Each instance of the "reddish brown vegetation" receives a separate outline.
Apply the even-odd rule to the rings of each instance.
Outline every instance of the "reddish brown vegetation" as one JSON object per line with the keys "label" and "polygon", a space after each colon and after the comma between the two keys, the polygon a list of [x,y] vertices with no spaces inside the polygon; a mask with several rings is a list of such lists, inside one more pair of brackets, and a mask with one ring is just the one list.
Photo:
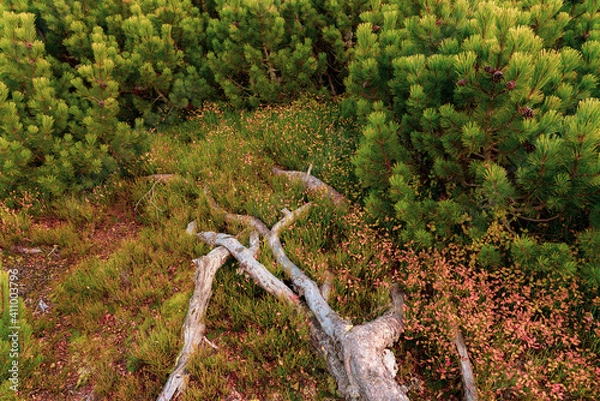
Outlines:
{"label": "reddish brown vegetation", "polygon": [[[575,282],[565,283],[550,279],[530,279],[513,266],[491,272],[466,266],[467,252],[456,249],[443,253],[418,254],[403,251],[398,257],[402,265],[396,275],[398,281],[404,284],[412,296],[408,302],[410,306],[404,337],[411,344],[404,347],[409,351],[412,346],[419,355],[419,370],[429,372],[433,380],[451,381],[460,375],[457,359],[452,341],[458,328],[463,331],[471,356],[481,398],[489,400],[525,399],[546,400],[578,399],[583,398],[591,399],[600,392],[600,368],[596,353],[592,351],[586,337],[590,331],[600,335],[600,322],[594,320]],[[600,298],[595,298],[596,307],[600,304]]]}
{"label": "reddish brown vegetation", "polygon": [[[480,399],[485,400],[556,400],[595,399],[600,392],[600,364],[597,339],[600,334],[600,322],[591,315],[600,305],[600,297],[587,302],[576,281],[531,277],[514,266],[486,270],[479,267],[468,249],[451,248],[443,253],[433,250],[421,253],[397,249],[390,239],[365,226],[364,215],[359,212],[349,214],[345,221],[355,230],[347,230],[353,237],[342,240],[339,251],[343,255],[340,266],[330,266],[340,280],[347,284],[345,294],[337,296],[339,303],[346,304],[349,300],[359,298],[365,287],[376,291],[397,282],[406,294],[406,326],[395,351],[401,366],[397,379],[410,388],[412,399],[459,399],[462,389],[459,357],[453,342],[458,330],[462,332],[470,354]],[[325,264],[309,260],[319,276]]]}

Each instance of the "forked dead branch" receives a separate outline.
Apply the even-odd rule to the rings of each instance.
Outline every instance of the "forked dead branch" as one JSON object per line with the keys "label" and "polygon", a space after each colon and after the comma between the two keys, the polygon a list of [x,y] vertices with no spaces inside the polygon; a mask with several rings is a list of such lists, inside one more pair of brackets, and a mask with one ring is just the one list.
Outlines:
{"label": "forked dead branch", "polygon": [[[327,294],[295,264],[286,255],[279,237],[283,229],[291,225],[308,211],[312,204],[306,204],[293,212],[284,209],[284,217],[270,229],[256,217],[237,215],[223,211],[206,190],[208,202],[214,212],[224,213],[226,220],[238,222],[254,228],[251,248],[247,248],[231,235],[211,232],[201,232],[197,234],[200,239],[217,248],[197,261],[196,286],[183,328],[184,344],[176,365],[157,401],[170,401],[184,390],[187,380],[186,365],[195,348],[199,346],[204,336],[205,326],[203,320],[211,293],[212,281],[217,270],[230,255],[239,262],[241,270],[253,279],[255,283],[280,300],[292,305],[311,320],[311,334],[317,349],[326,360],[331,374],[336,380],[340,393],[348,400],[393,400],[408,401],[407,389],[395,380],[395,363],[388,349],[398,340],[403,328],[403,297],[394,286],[391,291],[392,305],[387,313],[370,322],[355,327],[331,308],[327,301]],[[337,206],[346,201],[344,197],[332,188],[308,173],[286,171],[274,168],[275,174],[301,179],[309,191],[323,191]],[[270,248],[276,260],[291,283],[291,289],[255,259],[259,233]],[[195,231],[195,227],[191,222],[187,232]]]}

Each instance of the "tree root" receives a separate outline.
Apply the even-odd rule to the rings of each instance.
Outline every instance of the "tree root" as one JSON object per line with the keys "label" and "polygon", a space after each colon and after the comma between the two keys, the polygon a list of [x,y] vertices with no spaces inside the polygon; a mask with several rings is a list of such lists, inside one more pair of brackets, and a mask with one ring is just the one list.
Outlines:
{"label": "tree root", "polygon": [[[311,205],[307,204],[292,212],[284,210],[285,215],[271,230],[256,217],[232,214],[222,209],[205,188],[209,205],[214,212],[224,213],[226,221],[236,221],[251,227],[255,230],[251,238],[252,248],[246,248],[234,236],[210,232],[202,232],[197,234],[200,239],[216,248],[197,262],[196,286],[183,328],[184,345],[176,365],[157,401],[169,401],[184,389],[187,377],[185,370],[187,362],[204,337],[205,326],[203,320],[211,290],[212,281],[217,270],[230,255],[239,261],[241,271],[253,279],[255,283],[280,300],[293,306],[302,314],[310,319],[311,336],[316,347],[326,360],[330,372],[337,382],[340,393],[348,400],[408,401],[407,389],[396,382],[395,360],[389,348],[398,340],[403,328],[403,296],[395,286],[391,289],[392,307],[384,315],[370,322],[355,326],[331,309],[327,301],[330,277],[321,288],[290,260],[283,249],[279,236],[283,229],[291,225],[308,211]],[[337,206],[347,202],[343,196],[326,184],[307,173],[284,171],[274,167],[273,173],[302,180],[310,191],[323,191]],[[264,238],[275,258],[292,285],[292,290],[256,260],[259,234]],[[461,333],[455,340],[461,359],[466,401],[477,401],[472,371]],[[195,222],[189,224],[187,230],[191,234],[196,232]],[[475,394],[473,398],[467,398],[466,393]]]}
{"label": "tree root", "polygon": [[243,272],[253,279],[255,283],[274,296],[283,301],[294,305],[299,302],[298,296],[254,258],[253,252],[244,246],[236,239],[230,235],[211,232],[204,232],[197,234],[202,240],[211,245],[225,247],[233,257],[237,259]]}
{"label": "tree root", "polygon": [[[325,356],[331,372],[337,381],[340,392],[349,400],[408,400],[405,389],[398,385],[392,374],[383,363],[384,349],[391,346],[398,338],[402,329],[402,296],[394,290],[392,294],[394,302],[393,308],[383,316],[369,323],[353,327],[351,323],[343,319],[328,305],[316,283],[312,280],[287,257],[279,239],[279,233],[306,212],[311,204],[307,204],[293,212],[285,211],[286,216],[272,228],[266,238],[269,245],[277,261],[292,283],[294,290],[293,292],[278,279],[270,274],[264,266],[254,259],[249,251],[234,238],[229,235],[206,232],[197,235],[210,245],[226,247],[246,272],[251,272],[255,282],[268,292],[287,302],[297,303],[301,295],[315,318],[313,326],[321,328],[312,334]],[[267,277],[257,277],[258,270]]]}

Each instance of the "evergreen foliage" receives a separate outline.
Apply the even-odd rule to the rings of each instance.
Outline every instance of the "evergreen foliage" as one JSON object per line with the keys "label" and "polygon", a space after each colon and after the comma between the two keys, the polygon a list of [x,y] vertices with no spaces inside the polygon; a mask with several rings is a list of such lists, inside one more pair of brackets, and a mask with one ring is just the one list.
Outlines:
{"label": "evergreen foliage", "polygon": [[92,188],[112,173],[132,171],[146,144],[140,129],[142,121],[152,126],[172,119],[210,99],[225,99],[239,107],[292,100],[304,91],[339,93],[343,79],[349,92],[359,99],[356,110],[365,117],[364,142],[353,159],[359,176],[368,190],[367,207],[377,218],[399,228],[400,237],[424,247],[450,241],[469,243],[483,238],[495,223],[516,242],[529,237],[532,258],[521,259],[510,245],[486,244],[484,255],[494,246],[500,254],[538,266],[547,262],[543,252],[563,255],[553,259],[559,274],[573,274],[573,258],[582,258],[590,282],[598,282],[597,263],[587,253],[560,245],[592,242],[600,224],[598,143],[600,134],[598,69],[600,57],[600,20],[597,1],[564,2],[560,0],[522,2],[461,0],[456,2],[357,1],[247,0],[203,2],[164,0],[35,2],[24,0],[3,5],[0,68],[0,198],[13,198],[27,191],[45,197],[61,195],[68,188],[79,190]]}
{"label": "evergreen foliage", "polygon": [[25,191],[44,197],[58,196],[68,188],[89,189],[114,172],[129,171],[143,152],[144,140],[139,131],[142,121],[151,126],[178,118],[183,111],[200,107],[206,100],[225,99],[237,106],[252,106],[294,99],[302,92],[340,91],[353,44],[352,35],[361,11],[367,7],[363,1],[336,2],[259,0],[220,1],[195,3],[190,0],[84,1],[42,1],[20,0],[1,5],[2,55],[0,62],[0,151],[4,156],[0,166],[0,198],[17,197]]}
{"label": "evergreen foliage", "polygon": [[147,123],[154,124],[173,111],[199,105],[214,94],[214,89],[210,84],[205,61],[204,36],[206,17],[188,1],[145,0],[131,3],[112,0],[85,2],[41,2],[36,8],[41,30],[63,64],[73,67],[93,64],[95,56],[94,44],[105,43],[109,51],[106,57],[114,62],[114,77],[119,86],[118,99],[122,105],[118,118],[131,122],[135,117],[143,116]]}
{"label": "evergreen foliage", "polygon": [[48,196],[62,194],[68,187],[74,190],[88,189],[98,184],[121,166],[125,166],[133,161],[140,143],[140,133],[116,119],[118,104],[115,93],[118,85],[112,78],[114,64],[107,59],[108,50],[101,43],[94,46],[94,63],[71,71],[60,71],[61,67],[53,57],[47,55],[43,42],[38,39],[33,14],[5,12],[0,22],[0,47],[2,51],[0,58],[0,152],[3,156],[0,166],[0,198],[17,198],[25,191]]}
{"label": "evergreen foliage", "polygon": [[[384,298],[388,278],[405,284],[415,312],[407,315],[406,346],[427,362],[417,369],[437,365],[434,386],[448,386],[448,344],[458,319],[473,340],[476,365],[488,399],[512,397],[502,389],[514,389],[513,397],[535,398],[535,387],[551,387],[552,397],[594,397],[600,253],[600,0],[449,1],[363,0],[84,0],[10,0],[0,3],[0,206],[22,210],[11,214],[5,240],[8,248],[28,225],[18,220],[30,210],[31,199],[46,199],[92,189],[112,175],[135,174],[143,161],[151,172],[174,172],[186,178],[155,190],[138,183],[124,201],[148,209],[139,213],[153,234],[143,237],[151,252],[132,245],[122,254],[138,283],[132,288],[127,277],[117,297],[110,275],[121,269],[118,255],[106,270],[101,259],[65,280],[61,301],[64,313],[72,314],[73,299],[93,292],[88,313],[74,320],[82,329],[106,312],[106,293],[127,324],[137,317],[122,304],[155,305],[172,296],[171,267],[199,252],[180,229],[195,212],[218,226],[204,204],[189,204],[199,194],[198,179],[229,190],[222,198],[228,208],[275,222],[281,206],[302,200],[300,189],[256,172],[269,170],[272,163],[300,169],[315,161],[315,172],[355,199],[361,199],[346,168],[353,165],[365,191],[367,211],[414,250],[450,246],[444,251],[401,255],[386,235],[372,231],[361,212],[345,222],[326,207],[299,226],[300,239],[289,238],[286,245],[319,276],[328,265],[344,280],[335,285],[340,296],[331,298],[356,317]],[[350,163],[357,136],[331,134],[339,116],[311,114],[319,106],[303,100],[295,105],[311,116],[225,113],[232,124],[212,130],[224,113],[206,101],[223,100],[239,108],[296,100],[303,92],[339,94],[346,89],[352,98],[341,106],[362,119],[362,140]],[[135,345],[126,366],[139,374],[123,379],[116,393],[129,400],[147,383],[157,388],[174,356],[177,334],[164,324],[125,341]],[[94,208],[75,218],[68,200],[62,211],[70,222],[39,242],[67,248],[77,232],[73,219],[93,220]],[[174,121],[201,106],[202,128],[186,125],[157,138],[150,155],[147,128]],[[97,364],[105,381],[94,388],[108,394],[114,383],[114,355],[103,355]],[[539,360],[525,369],[538,369],[540,383],[503,383],[503,375],[527,379],[521,362],[533,354]],[[301,369],[314,363],[312,356],[289,354]],[[7,277],[0,271],[0,300],[7,304]],[[21,319],[25,355],[32,329]],[[96,356],[95,345],[85,345],[89,331],[77,346]],[[286,339],[278,328],[269,334],[284,348]],[[553,380],[573,383],[555,394]],[[240,304],[234,301],[230,315],[240,320]],[[9,319],[0,309],[0,335]],[[156,347],[168,349],[156,364]],[[364,301],[345,305],[349,294]],[[545,358],[556,350],[560,364]],[[147,259],[159,247],[164,255]],[[148,259],[158,264],[147,270]],[[195,381],[203,374],[198,364]],[[248,389],[258,382],[248,379]]]}
{"label": "evergreen foliage", "polygon": [[[585,251],[596,238],[600,205],[600,101],[595,97],[598,93],[597,61],[599,56],[597,5],[591,1],[573,5],[559,1],[514,3],[498,1],[481,2],[459,1],[440,3],[423,2],[417,10],[404,7],[402,2],[376,3],[372,11],[362,15],[364,22],[357,28],[357,44],[347,83],[349,90],[359,98],[358,109],[367,116],[362,145],[354,159],[358,174],[370,192],[367,205],[372,214],[381,219],[392,219],[399,227],[401,238],[423,247],[451,241],[465,243],[480,240],[493,226],[506,232],[512,239],[509,252],[514,262],[534,270],[569,276],[576,271],[576,256],[586,260],[585,272],[593,286],[598,284],[598,260]],[[578,233],[590,229],[578,239],[584,246],[578,255],[566,244],[576,244]],[[485,246],[480,251],[489,254],[490,248]]]}
{"label": "evergreen foliage", "polygon": [[[325,63],[324,54],[314,54],[311,38],[300,34],[307,29],[297,18],[293,27],[288,25],[286,33],[286,21],[282,15],[286,8],[302,7],[302,3],[310,7],[310,2],[287,2],[277,8],[272,0],[247,0],[245,1],[219,1],[217,7],[219,19],[211,19],[207,31],[212,40],[212,50],[208,55],[208,62],[217,82],[221,85],[227,97],[236,105],[246,99],[254,106],[261,102],[275,102],[285,95],[297,95],[300,89],[305,89],[311,86],[311,78],[323,72]],[[301,10],[290,9],[289,13],[297,13]]]}

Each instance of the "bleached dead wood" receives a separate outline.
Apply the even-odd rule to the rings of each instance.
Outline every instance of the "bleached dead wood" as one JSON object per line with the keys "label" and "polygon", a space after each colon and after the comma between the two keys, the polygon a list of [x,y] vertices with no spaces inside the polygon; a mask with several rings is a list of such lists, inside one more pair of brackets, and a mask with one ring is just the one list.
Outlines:
{"label": "bleached dead wood", "polygon": [[[394,287],[391,292],[393,303],[391,310],[376,320],[362,325],[353,327],[330,309],[327,303],[327,282],[320,291],[316,284],[305,275],[286,255],[279,239],[280,232],[295,221],[296,216],[305,212],[304,206],[292,214],[288,212],[285,217],[272,228],[268,241],[277,260],[285,272],[289,274],[296,291],[303,294],[315,316],[331,340],[341,352],[340,359],[346,371],[340,376],[342,380],[338,380],[338,387],[347,399],[385,400],[408,400],[406,389],[398,385],[394,378],[395,373],[386,368],[383,359],[385,350],[398,340],[403,327],[403,297]],[[310,169],[305,173],[298,171],[285,171],[275,167],[271,170],[277,175],[285,175],[291,178],[302,180],[309,191],[321,191],[328,195],[337,206],[347,202],[344,196],[328,185],[310,174]],[[339,376],[332,372],[337,381]],[[348,382],[344,384],[344,376]]]}
{"label": "bleached dead wood", "polygon": [[396,290],[392,291],[393,306],[390,311],[374,321],[358,326],[353,326],[333,311],[323,297],[318,285],[312,280],[287,257],[280,242],[279,235],[282,230],[291,224],[308,209],[304,206],[291,213],[289,213],[272,228],[268,238],[268,242],[277,261],[289,278],[298,294],[303,295],[309,308],[323,330],[331,340],[338,351],[338,357],[343,364],[347,383],[338,383],[339,390],[349,400],[408,400],[405,389],[400,387],[383,363],[384,350],[394,344],[398,339],[403,328],[402,319],[403,298]]}
{"label": "bleached dead wood", "polygon": [[[286,291],[290,289],[280,280],[279,283],[273,285],[276,287],[281,287],[281,291],[272,291],[281,299],[286,300],[286,302],[294,305],[300,314],[308,317],[311,322],[309,328],[313,343],[318,352],[322,354],[326,361],[330,372],[335,379],[337,383],[341,383],[340,388],[348,388],[349,382],[342,361],[338,358],[335,346],[329,337],[321,328],[317,320],[314,318],[303,304],[299,303],[299,297],[292,291]],[[217,244],[218,235],[214,233],[202,233],[198,236],[210,243]],[[261,276],[270,274],[265,266],[257,265],[253,262],[250,262],[244,266],[253,266],[253,270],[266,272],[258,275]],[[247,258],[248,254],[240,247],[238,257]],[[253,219],[242,219],[246,223],[253,224]],[[253,279],[260,285],[261,279]],[[277,279],[273,280],[269,280],[271,286]],[[222,235],[221,239],[226,238],[226,235]],[[236,246],[235,242],[229,244]],[[239,215],[230,215],[234,217]]]}
{"label": "bleached dead wood", "polygon": [[[191,357],[202,341],[206,342],[214,348],[217,347],[205,337],[205,327],[204,318],[212,292],[212,282],[217,271],[227,260],[232,254],[224,247],[219,246],[206,255],[193,261],[197,266],[195,273],[195,290],[190,300],[186,319],[182,328],[183,347],[176,361],[176,365],[159,396],[157,401],[169,401],[183,392],[187,382],[187,376],[186,367]],[[255,256],[260,245],[258,235],[255,231],[250,238],[250,247],[247,252]],[[186,230],[188,234],[195,234],[196,228],[196,223],[191,221]]]}
{"label": "bleached dead wood", "polygon": [[465,342],[461,332],[459,330],[453,341],[456,347],[460,357],[460,365],[463,385],[464,393],[464,401],[477,401],[478,397],[477,390],[472,367]]}
{"label": "bleached dead wood", "polygon": [[153,175],[146,176],[146,179],[150,181],[154,181],[167,182],[171,181],[179,177],[175,174],[151,174]]}
{"label": "bleached dead wood", "polygon": [[[309,203],[292,212],[284,211],[285,217],[270,230],[256,217],[232,214],[225,211],[225,218],[229,221],[238,221],[253,227],[263,235],[271,249],[277,261],[292,283],[293,291],[254,258],[256,252],[243,246],[237,239],[229,235],[210,232],[198,233],[199,238],[219,249],[225,249],[240,262],[241,268],[245,273],[252,277],[257,284],[283,301],[291,304],[301,311],[305,311],[303,304],[298,301],[302,296],[312,314],[311,321],[311,334],[316,345],[327,361],[330,372],[336,380],[339,390],[347,400],[391,400],[408,401],[406,388],[398,384],[394,378],[396,371],[390,367],[390,352],[387,348],[397,341],[403,327],[403,297],[394,288],[391,293],[393,302],[391,309],[381,317],[371,322],[357,326],[340,317],[327,303],[327,289],[323,290],[287,257],[279,238],[280,233],[287,227],[292,224],[310,208]],[[282,174],[301,179],[309,190],[323,191],[338,205],[345,202],[345,198],[331,187],[307,173],[291,172],[275,169],[274,174]],[[207,191],[208,202],[213,210],[222,211]],[[188,227],[188,233],[195,232],[197,228],[191,223]],[[184,353],[182,349],[176,370],[180,366]],[[197,325],[202,331],[201,340],[204,334],[204,326]],[[195,316],[196,321],[200,321],[204,311],[201,316]],[[159,401],[166,401],[172,398],[159,398]],[[185,377],[184,373],[179,373],[180,377]],[[170,397],[176,393],[171,390]]]}
{"label": "bleached dead wood", "polygon": [[233,257],[237,259],[243,272],[250,276],[254,281],[266,291],[287,303],[296,304],[298,302],[298,296],[254,258],[252,251],[245,247],[236,239],[230,235],[226,234],[219,234],[212,232],[204,232],[197,234],[201,239],[207,243],[214,246],[223,246],[230,252]]}
{"label": "bleached dead wood", "polygon": [[[332,310],[324,298],[317,284],[312,280],[288,258],[284,251],[279,238],[279,233],[308,211],[310,205],[305,205],[292,212],[286,211],[284,218],[273,227],[267,237],[267,241],[277,261],[292,283],[297,296],[303,296],[315,319],[315,323],[322,329],[322,333],[316,333],[319,345],[326,356],[330,370],[338,383],[339,391],[349,400],[408,400],[405,389],[398,385],[392,373],[385,366],[383,360],[385,349],[397,341],[402,329],[402,296],[392,291],[394,303],[390,312],[372,322],[354,327]],[[200,238],[212,245],[226,247],[237,260],[244,266],[260,265],[233,237],[224,234],[208,233],[199,233]],[[271,289],[264,288],[269,292],[278,294]],[[286,293],[286,297],[278,296],[285,299],[290,295]]]}
{"label": "bleached dead wood", "polygon": [[[325,334],[317,321],[304,304],[297,302],[298,296],[292,291],[290,297],[290,302],[295,304],[296,309],[300,314],[308,317],[310,321],[309,329],[315,349],[323,356],[327,363],[330,372],[335,379],[337,383],[341,383],[339,388],[347,388],[349,384],[342,361],[338,358],[336,349],[330,338]],[[213,211],[224,215],[226,221],[231,222],[235,221],[242,224],[255,228],[263,237],[267,237],[271,232],[264,223],[257,218],[253,216],[242,215],[229,213],[218,204],[205,186],[205,193],[210,206]],[[193,222],[188,225],[187,232],[190,234],[197,234],[196,222]],[[200,239],[216,239],[216,237],[209,235],[207,236],[200,234]],[[308,209],[310,205],[306,204],[303,209]],[[282,291],[283,296],[287,291]],[[328,281],[332,280],[331,276]],[[282,281],[281,285],[284,285]]]}
{"label": "bleached dead wood", "polygon": [[334,188],[315,177],[310,174],[310,168],[307,172],[283,170],[277,167],[273,167],[272,172],[276,175],[283,176],[302,181],[309,192],[324,192],[333,202],[337,207],[346,202],[345,197],[337,191]]}
{"label": "bleached dead wood", "polygon": [[291,224],[300,216],[306,213],[311,205],[307,204],[299,208],[293,212],[287,212],[285,217],[281,220],[272,228],[267,240],[277,262],[282,268],[292,283],[297,294],[304,297],[309,308],[315,316],[320,325],[327,335],[333,339],[339,338],[344,333],[351,327],[350,323],[341,319],[338,314],[334,312],[323,298],[320,290],[316,283],[307,277],[302,270],[297,267],[286,255],[279,239],[279,234],[283,229]]}
{"label": "bleached dead wood", "polygon": [[17,246],[13,246],[11,249],[13,252],[23,254],[30,255],[39,254],[43,252],[39,247],[31,247]]}
{"label": "bleached dead wood", "polygon": [[217,271],[226,261],[230,256],[229,251],[223,247],[217,247],[206,255],[193,261],[197,266],[195,274],[195,287],[194,292],[190,300],[187,314],[182,331],[183,346],[177,359],[175,368],[169,377],[161,393],[158,398],[158,401],[169,401],[182,392],[187,383],[187,376],[186,367],[191,357],[202,341],[205,334],[205,328],[204,317],[212,292],[212,282]]}
{"label": "bleached dead wood", "polygon": [[320,290],[322,296],[325,301],[328,301],[331,292],[331,288],[333,280],[333,275],[328,269],[325,273],[325,280],[323,284],[321,285]]}
{"label": "bleached dead wood", "polygon": [[384,315],[369,323],[353,327],[340,342],[345,363],[351,379],[351,384],[358,388],[358,394],[357,399],[371,400],[408,401],[407,388],[399,386],[394,377],[396,373],[390,371],[384,362],[384,351],[398,340],[403,327],[403,296],[394,289],[391,293],[394,300],[392,309]]}

